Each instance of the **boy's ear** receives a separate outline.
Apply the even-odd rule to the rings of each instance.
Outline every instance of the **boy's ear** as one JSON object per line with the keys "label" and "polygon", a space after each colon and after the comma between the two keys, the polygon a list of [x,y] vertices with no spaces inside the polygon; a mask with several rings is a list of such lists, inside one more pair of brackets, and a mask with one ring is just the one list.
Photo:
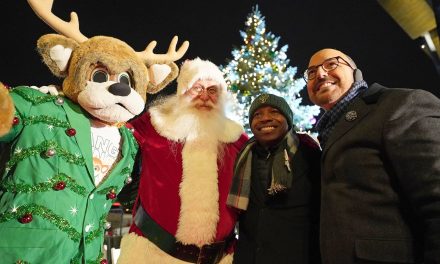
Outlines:
{"label": "boy's ear", "polygon": [[58,34],[47,34],[39,38],[37,42],[37,49],[42,57],[44,62],[55,76],[63,78],[67,76],[67,69],[68,63],[71,57],[72,51],[76,49],[79,45],[76,41]]}

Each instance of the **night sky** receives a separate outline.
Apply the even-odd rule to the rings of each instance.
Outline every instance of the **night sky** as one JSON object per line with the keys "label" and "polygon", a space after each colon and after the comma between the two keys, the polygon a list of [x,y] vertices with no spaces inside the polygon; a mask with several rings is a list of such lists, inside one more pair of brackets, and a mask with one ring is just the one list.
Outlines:
{"label": "night sky", "polygon": [[[419,47],[392,19],[375,0],[340,0],[336,1],[322,0],[281,0],[252,1],[242,0],[210,1],[161,0],[157,1],[111,0],[55,0],[53,11],[64,20],[68,20],[70,11],[78,12],[81,32],[88,37],[99,35],[113,36],[126,42],[138,51],[143,50],[150,41],[157,40],[156,53],[166,52],[171,38],[175,35],[179,35],[179,45],[184,40],[190,40],[190,47],[183,59],[190,59],[197,56],[224,65],[231,56],[231,50],[244,44],[238,30],[245,30],[245,20],[254,5],[258,4],[260,10],[265,17],[267,30],[281,37],[279,44],[289,46],[287,55],[290,60],[290,65],[298,67],[298,78],[306,67],[310,56],[319,49],[328,47],[342,50],[354,59],[369,84],[377,82],[387,86],[425,89],[440,97],[440,79],[432,63]],[[35,49],[37,39],[42,35],[54,32],[37,17],[25,1],[11,0],[1,0],[0,5],[0,24],[2,40],[0,80],[11,86],[22,85],[36,85],[59,84],[62,82],[54,77],[42,62]],[[167,90],[171,91],[176,88],[174,82]]]}

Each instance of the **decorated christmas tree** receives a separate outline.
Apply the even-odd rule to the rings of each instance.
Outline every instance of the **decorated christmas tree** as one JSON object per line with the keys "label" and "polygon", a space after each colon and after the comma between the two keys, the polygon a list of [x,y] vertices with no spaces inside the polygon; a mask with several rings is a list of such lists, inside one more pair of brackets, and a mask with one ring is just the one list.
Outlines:
{"label": "decorated christmas tree", "polygon": [[315,117],[319,114],[319,107],[306,105],[301,105],[302,99],[300,92],[305,86],[305,81],[301,78],[295,78],[298,68],[289,66],[289,60],[286,55],[288,44],[278,49],[278,45],[280,38],[270,32],[266,32],[265,18],[260,12],[257,4],[248,16],[245,24],[247,29],[240,32],[245,44],[238,49],[234,49],[232,52],[233,59],[229,59],[226,66],[221,67],[225,75],[227,84],[233,95],[235,101],[232,106],[232,111],[229,116],[245,125],[246,132],[250,135],[252,134],[248,124],[248,111],[251,103],[255,97],[262,93],[270,93],[284,97],[291,107],[294,113],[294,123],[298,131],[306,131],[310,130],[316,121]]}

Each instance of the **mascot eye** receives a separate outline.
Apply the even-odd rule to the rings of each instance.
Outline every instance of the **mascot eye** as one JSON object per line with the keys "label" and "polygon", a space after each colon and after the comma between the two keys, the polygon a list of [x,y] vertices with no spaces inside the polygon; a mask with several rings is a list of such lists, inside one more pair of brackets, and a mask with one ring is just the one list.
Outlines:
{"label": "mascot eye", "polygon": [[109,80],[109,76],[107,72],[101,69],[97,69],[92,72],[92,78],[91,78],[93,82],[101,83],[106,82]]}
{"label": "mascot eye", "polygon": [[129,85],[131,87],[130,75],[126,72],[124,72],[120,74],[119,73],[118,80],[121,84],[122,83]]}

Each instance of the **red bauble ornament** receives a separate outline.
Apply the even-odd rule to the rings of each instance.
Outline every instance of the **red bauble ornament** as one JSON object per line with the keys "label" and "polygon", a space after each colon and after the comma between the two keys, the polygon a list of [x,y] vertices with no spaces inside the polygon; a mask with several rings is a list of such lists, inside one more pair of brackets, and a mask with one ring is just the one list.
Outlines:
{"label": "red bauble ornament", "polygon": [[18,117],[14,117],[12,123],[14,126],[19,124],[20,123],[20,119]]}
{"label": "red bauble ornament", "polygon": [[57,190],[58,191],[65,189],[66,185],[67,184],[63,181],[59,181],[55,183],[53,187],[53,189]]}
{"label": "red bauble ornament", "polygon": [[70,128],[66,130],[66,134],[71,137],[76,135],[76,130],[74,128]]}
{"label": "red bauble ornament", "polygon": [[107,264],[108,263],[106,259],[102,259],[100,262],[100,264]]}
{"label": "red bauble ornament", "polygon": [[19,220],[22,224],[26,224],[31,222],[33,219],[33,217],[31,213],[27,213],[23,215]]}
{"label": "red bauble ornament", "polygon": [[116,198],[116,194],[114,190],[111,190],[107,195],[107,199],[111,199],[112,200]]}

